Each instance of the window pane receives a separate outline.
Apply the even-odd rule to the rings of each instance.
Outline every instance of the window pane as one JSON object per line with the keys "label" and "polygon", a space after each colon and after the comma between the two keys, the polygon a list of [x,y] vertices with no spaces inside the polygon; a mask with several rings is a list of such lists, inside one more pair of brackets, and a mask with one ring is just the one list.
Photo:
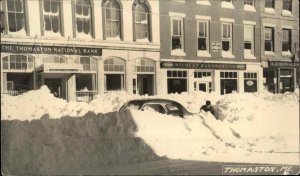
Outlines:
{"label": "window pane", "polygon": [[181,45],[181,38],[177,36],[173,36],[172,39],[172,47],[173,51],[175,49],[181,49],[182,48]]}
{"label": "window pane", "polygon": [[23,26],[24,22],[23,14],[19,13],[17,14],[16,15],[16,31],[19,31],[23,28],[24,24]]}
{"label": "window pane", "polygon": [[78,32],[82,32],[83,30],[82,22],[81,19],[76,19],[77,29]]}
{"label": "window pane", "polygon": [[14,0],[15,2],[15,6],[16,12],[23,12],[23,7],[22,0]]}
{"label": "window pane", "polygon": [[222,41],[222,47],[223,51],[229,51],[230,47],[230,42],[228,41]]}
{"label": "window pane", "polygon": [[84,20],[83,23],[84,29],[84,33],[89,34],[90,30],[90,25],[89,20]]}
{"label": "window pane", "polygon": [[198,50],[206,50],[206,38],[198,38]]}
{"label": "window pane", "polygon": [[179,21],[177,20],[173,20],[173,35],[179,35],[179,27],[178,29],[179,25]]}
{"label": "window pane", "polygon": [[51,21],[50,16],[46,15],[44,16],[45,26],[45,30],[47,31],[51,31]]}
{"label": "window pane", "polygon": [[9,27],[9,31],[12,32],[16,32],[17,30],[16,22],[16,18],[15,13],[8,13],[8,17]]}
{"label": "window pane", "polygon": [[53,13],[57,13],[58,11],[58,2],[56,0],[52,0],[51,3],[51,12]]}
{"label": "window pane", "polygon": [[14,1],[12,0],[8,0],[7,3],[7,5],[8,11],[15,12],[16,11]]}
{"label": "window pane", "polygon": [[50,0],[44,0],[44,11],[46,12],[50,12],[50,6],[51,8],[50,4]]}
{"label": "window pane", "polygon": [[82,5],[78,4],[76,4],[76,14],[82,15]]}
{"label": "window pane", "polygon": [[90,7],[88,6],[84,6],[83,9],[83,15],[85,16],[89,16],[90,14]]}
{"label": "window pane", "polygon": [[251,49],[252,47],[251,42],[247,42],[245,41],[244,45],[244,49]]}
{"label": "window pane", "polygon": [[52,19],[53,32],[57,33],[59,30],[59,20],[58,16],[53,16]]}
{"label": "window pane", "polygon": [[199,37],[206,37],[206,26],[205,22],[199,22]]}

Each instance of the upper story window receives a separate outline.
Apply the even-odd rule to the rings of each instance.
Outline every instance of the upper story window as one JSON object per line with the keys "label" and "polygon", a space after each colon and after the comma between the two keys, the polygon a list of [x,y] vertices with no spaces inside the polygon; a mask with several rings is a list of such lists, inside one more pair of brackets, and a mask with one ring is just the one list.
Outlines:
{"label": "upper story window", "polygon": [[292,16],[292,0],[283,0],[283,4],[282,15],[285,16]]}
{"label": "upper story window", "polygon": [[91,23],[92,9],[91,4],[89,0],[76,0],[75,9],[76,26],[77,34],[77,38],[78,36],[79,35],[84,34],[84,36],[88,35],[92,36],[92,21]]}
{"label": "upper story window", "polygon": [[275,14],[275,9],[274,11],[275,7],[275,0],[265,0],[265,13],[271,14]]}
{"label": "upper story window", "polygon": [[234,9],[234,7],[232,1],[233,0],[222,0],[221,5],[222,8]]}
{"label": "upper story window", "polygon": [[105,2],[104,7],[104,18],[105,24],[104,22],[105,27],[104,34],[104,38],[109,39],[113,39],[120,40],[121,38],[121,15],[121,10],[119,4],[114,0],[109,0]]}
{"label": "upper story window", "polygon": [[142,41],[149,42],[150,38],[150,25],[149,27],[150,16],[148,8],[145,4],[138,3],[140,4],[134,4],[134,8],[133,6],[134,12],[133,11],[134,15],[133,14],[134,21],[134,41]]}
{"label": "upper story window", "polygon": [[199,21],[198,22],[198,55],[202,56],[206,56],[208,57],[210,56],[209,51],[209,21],[203,20]]}
{"label": "upper story window", "polygon": [[222,22],[222,56],[225,57],[231,57],[232,53],[232,23]]}
{"label": "upper story window", "polygon": [[[4,1],[3,4],[0,1],[1,7],[1,12],[2,10],[3,14],[1,14],[1,28],[3,28],[3,30],[1,29],[2,32],[9,33],[16,33],[18,32],[26,34],[25,33],[26,29],[25,14],[24,5],[24,1],[22,0],[7,0],[9,1]],[[4,15],[4,7],[1,5],[5,5],[6,2],[6,12]]]}
{"label": "upper story window", "polygon": [[286,54],[290,54],[291,52],[291,29],[282,29],[282,52],[286,52]]}
{"label": "upper story window", "polygon": [[3,70],[20,70],[33,69],[33,57],[22,55],[9,55],[11,56],[6,56],[2,58],[2,66]]}
{"label": "upper story window", "polygon": [[[177,18],[173,17],[171,22],[172,36],[172,52],[175,51],[179,51],[183,52],[184,50],[184,43],[183,26],[183,18]],[[176,54],[178,53],[173,53]]]}
{"label": "upper story window", "polygon": [[244,57],[247,58],[254,58],[254,26],[252,25],[245,25],[244,28]]}
{"label": "upper story window", "polygon": [[265,41],[265,54],[269,52],[274,53],[274,28],[270,27],[265,27],[264,33]]}
{"label": "upper story window", "polygon": [[251,11],[255,12],[256,11],[255,7],[255,3],[254,0],[244,0],[244,10],[247,11]]}
{"label": "upper story window", "polygon": [[46,33],[59,34],[60,34],[61,30],[61,26],[60,11],[60,0],[43,0],[43,9],[44,25],[44,29]]}

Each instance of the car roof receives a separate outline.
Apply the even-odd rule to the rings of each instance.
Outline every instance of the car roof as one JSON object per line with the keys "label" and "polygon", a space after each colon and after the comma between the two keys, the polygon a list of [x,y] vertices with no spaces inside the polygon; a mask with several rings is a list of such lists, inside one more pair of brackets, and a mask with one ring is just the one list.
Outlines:
{"label": "car roof", "polygon": [[176,103],[181,104],[176,101],[168,99],[158,98],[144,98],[142,99],[135,99],[128,101],[128,103],[139,102],[137,103],[152,102],[163,102],[172,103]]}

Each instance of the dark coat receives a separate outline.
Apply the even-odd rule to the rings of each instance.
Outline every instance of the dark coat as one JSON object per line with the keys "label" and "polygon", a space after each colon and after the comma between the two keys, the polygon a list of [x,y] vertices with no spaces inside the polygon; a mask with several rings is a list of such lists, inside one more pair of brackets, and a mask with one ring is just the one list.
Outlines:
{"label": "dark coat", "polygon": [[202,110],[206,112],[210,111],[212,115],[216,115],[215,114],[214,110],[212,106],[203,105],[200,109],[200,112]]}

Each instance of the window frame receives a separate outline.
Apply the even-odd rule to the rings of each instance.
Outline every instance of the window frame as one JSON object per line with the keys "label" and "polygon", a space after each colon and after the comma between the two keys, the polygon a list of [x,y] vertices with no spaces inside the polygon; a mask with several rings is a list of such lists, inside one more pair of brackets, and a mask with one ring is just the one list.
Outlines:
{"label": "window frame", "polygon": [[[183,52],[185,51],[184,47],[185,49],[184,35],[184,31],[183,24],[184,26],[184,21],[183,17],[177,17],[173,16],[175,17],[171,17],[171,51],[175,51],[178,50]],[[173,49],[173,37],[179,37],[180,41],[181,48],[179,49]],[[180,35],[174,35],[174,21],[176,20],[180,22],[177,25],[179,31],[177,32],[180,32]],[[180,27],[179,25],[180,23]]]}
{"label": "window frame", "polygon": [[[274,38],[275,30],[274,32],[275,28],[273,27],[265,26],[264,31],[264,51],[266,52],[270,52],[274,53],[275,51],[275,47]],[[271,46],[271,50],[266,50],[266,41],[270,41]],[[268,37],[268,40],[266,36],[267,32],[269,36],[270,34],[270,37]]]}
{"label": "window frame", "polygon": [[[290,52],[291,54],[292,45],[291,47],[292,42],[291,41],[292,31],[291,29],[283,28],[282,31],[282,52]],[[288,50],[286,50],[288,51],[284,50],[284,42],[288,45]],[[287,36],[287,40],[286,38]],[[288,34],[285,34],[286,33]]]}
{"label": "window frame", "polygon": [[249,50],[250,49],[245,49],[245,46],[246,42],[250,42],[248,41],[246,41],[246,27],[247,28],[251,29],[247,31],[248,33],[249,31],[248,35],[250,35],[249,39],[250,37],[251,50],[250,48],[251,52],[251,54],[254,58],[255,52],[255,25],[248,24],[244,24],[244,53],[245,58],[248,58],[245,53],[247,52],[245,50]]}
{"label": "window frame", "polygon": [[[3,57],[1,57],[2,66],[1,69],[6,70],[23,71],[29,71],[34,69],[33,64],[34,66],[34,57],[20,54],[12,54],[12,55],[8,55]],[[4,63],[8,64],[7,65],[7,68],[4,68]],[[3,59],[6,59],[7,57],[7,61],[4,62]],[[17,65],[20,65],[20,68],[17,68]],[[23,59],[27,60],[24,63]],[[12,60],[16,60],[13,63]],[[12,65],[14,65],[14,68],[12,68]],[[14,59],[12,59],[12,57],[13,55]],[[17,61],[18,58],[18,63]]]}
{"label": "window frame", "polygon": [[[62,2],[60,0],[41,0],[40,3],[41,13],[41,17],[42,33],[43,37],[45,35],[54,34],[59,36],[55,36],[58,37],[63,36],[63,29],[62,12]],[[45,16],[47,16],[51,17],[56,16],[58,19],[58,26],[59,28],[57,32],[55,32],[53,31],[52,20],[51,23],[51,29],[50,31],[46,30],[46,23]],[[52,1],[56,1],[57,5],[58,5],[57,10],[58,15],[53,15],[53,13],[51,11],[51,6],[50,8],[50,12],[45,12],[45,4],[44,6],[45,1],[49,1],[51,5],[51,3]]]}
{"label": "window frame", "polygon": [[[265,8],[270,8],[275,9],[275,0],[265,0]],[[271,5],[271,6],[268,5],[272,4]]]}
{"label": "window frame", "polygon": [[[151,11],[150,6],[149,4],[145,2],[143,3],[139,1],[138,1],[134,3],[132,8],[133,26],[133,41],[138,42],[151,42]],[[146,21],[147,21],[145,29],[146,37],[144,38],[139,38],[138,32],[140,32],[140,30],[137,30],[137,24],[142,25],[143,25],[142,21],[140,22],[136,20],[137,18],[137,14],[141,13],[141,12],[137,11],[138,6],[141,6],[145,11],[143,12],[142,13],[146,14]],[[147,39],[149,41],[146,41]],[[145,38],[146,40],[144,40]]]}
{"label": "window frame", "polygon": [[[0,1],[0,5],[1,25],[0,33],[3,34],[21,34],[28,35],[29,25],[28,27],[27,5],[27,1],[23,0],[20,0],[20,1],[22,4],[22,13],[20,12],[11,11],[11,12],[8,11],[8,2],[6,1]],[[9,26],[9,17],[8,13],[12,13],[14,12],[17,13],[22,14],[22,19],[23,19],[22,23],[22,28],[18,31],[10,31]],[[17,21],[16,19],[15,21]],[[23,30],[25,31],[22,31]]]}
{"label": "window frame", "polygon": [[[198,38],[197,45],[197,51],[200,52],[207,52],[209,55],[210,51],[210,43],[209,39],[210,41],[209,24],[210,24],[209,20],[204,20],[200,19],[198,20],[197,21],[197,40]],[[199,50],[199,39],[201,38],[205,38],[205,42],[206,48],[205,50]],[[204,36],[199,36],[200,32],[200,23],[202,23],[206,26],[203,29],[205,30],[205,34],[204,35],[206,36],[202,37]],[[201,55],[199,52],[198,55]]]}
{"label": "window frame", "polygon": [[[282,3],[283,3],[282,6],[282,10],[286,10],[292,12],[292,8],[293,10],[292,5],[292,0],[283,0]],[[288,9],[285,9],[286,5],[285,7],[286,3],[289,3],[289,5]]]}
{"label": "window frame", "polygon": [[[123,40],[123,26],[122,14],[123,10],[122,9],[122,5],[119,1],[115,0],[103,0],[102,4],[102,8],[103,24],[103,39],[106,40]],[[117,28],[118,32],[116,36],[115,37],[109,36],[108,37],[107,26],[107,21],[111,20],[115,20],[113,19],[107,19],[107,15],[106,17],[107,11],[107,7],[108,3],[112,3],[116,4],[117,7],[116,10],[119,10],[118,17],[118,19],[114,21],[117,21],[118,23]],[[112,26],[110,26],[110,34],[111,34],[113,30],[111,30]],[[117,37],[118,36],[120,37]]]}
{"label": "window frame", "polygon": [[[232,37],[233,32],[232,27],[233,29],[233,23],[231,22],[222,22],[221,33],[222,50],[222,52],[230,52],[228,53],[233,54],[233,40],[232,42],[233,35]],[[223,50],[223,41],[228,41],[229,43],[229,50],[227,51]],[[224,25],[229,26],[230,31],[228,31],[228,27],[226,27],[227,29],[226,34],[227,32],[227,36],[228,37],[224,38]],[[229,34],[229,38],[228,36]]]}
{"label": "window frame", "polygon": [[[87,7],[89,11],[89,16],[85,16],[83,11],[84,5],[82,4],[78,4],[79,0],[75,0],[74,4],[73,5],[73,17],[74,33],[74,37],[80,37],[80,35],[91,36],[92,38],[94,37],[93,22],[93,5],[91,0],[84,0],[87,2],[89,7]],[[77,21],[79,18],[83,24],[81,25],[84,26],[84,20],[88,20],[89,22],[89,31],[87,35],[84,31],[84,27],[83,27],[81,32],[78,31],[78,28]],[[77,5],[81,5],[82,10],[82,14],[78,14],[77,11]]]}

